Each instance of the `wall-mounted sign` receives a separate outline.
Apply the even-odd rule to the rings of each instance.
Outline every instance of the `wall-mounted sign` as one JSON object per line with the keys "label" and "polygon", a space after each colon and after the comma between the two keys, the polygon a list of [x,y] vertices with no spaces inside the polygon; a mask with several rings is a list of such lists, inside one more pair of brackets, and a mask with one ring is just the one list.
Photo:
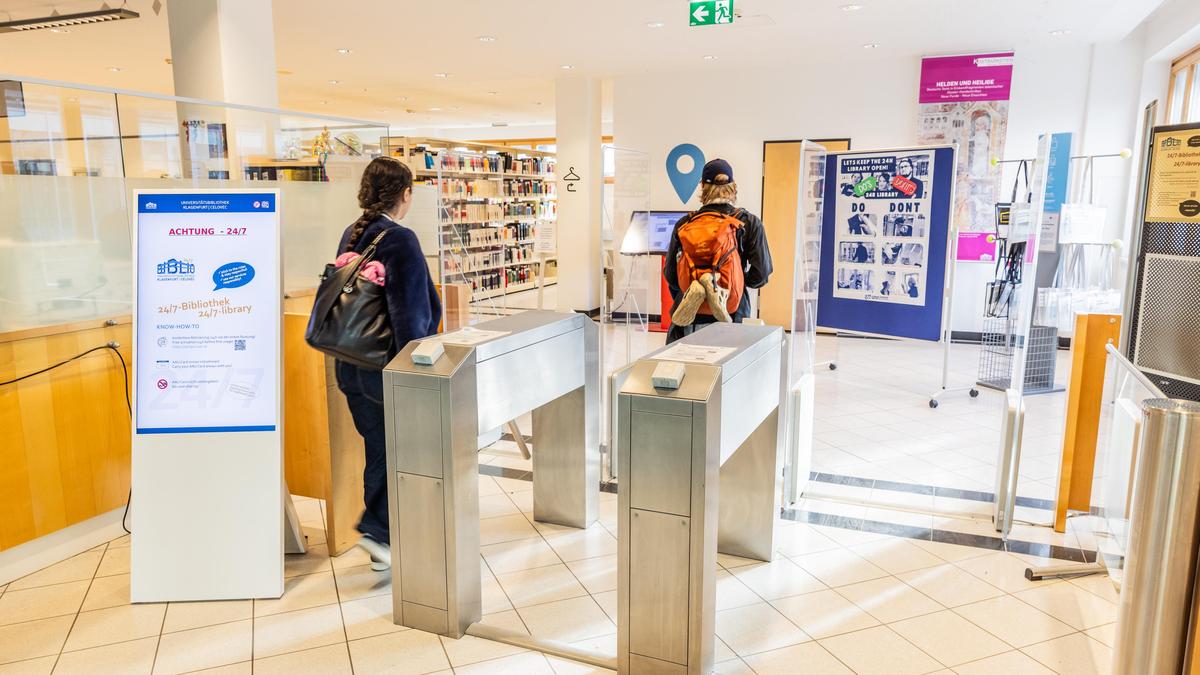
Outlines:
{"label": "wall-mounted sign", "polygon": [[1194,126],[1162,127],[1154,132],[1148,181],[1145,214],[1145,221],[1174,222],[1200,222],[1200,131]]}
{"label": "wall-mounted sign", "polygon": [[689,8],[689,26],[702,26],[724,24],[730,24],[734,22],[733,0],[691,0]]}

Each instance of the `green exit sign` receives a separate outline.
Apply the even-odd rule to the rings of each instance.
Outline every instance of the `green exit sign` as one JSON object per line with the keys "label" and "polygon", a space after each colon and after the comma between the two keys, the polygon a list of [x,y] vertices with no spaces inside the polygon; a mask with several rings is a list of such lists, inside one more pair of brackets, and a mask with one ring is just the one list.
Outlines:
{"label": "green exit sign", "polygon": [[734,17],[733,0],[691,0],[689,11],[689,26],[701,26],[733,23]]}

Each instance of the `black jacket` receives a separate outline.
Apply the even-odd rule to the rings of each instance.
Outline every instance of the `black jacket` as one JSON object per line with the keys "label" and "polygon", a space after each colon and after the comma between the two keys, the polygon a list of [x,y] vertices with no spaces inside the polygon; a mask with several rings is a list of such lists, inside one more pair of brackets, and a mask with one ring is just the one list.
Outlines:
{"label": "black jacket", "polygon": [[[402,350],[409,341],[435,334],[441,321],[442,309],[438,295],[416,235],[412,230],[382,216],[368,224],[353,249],[360,254],[383,229],[389,230],[377,249],[374,259],[382,263],[386,273],[384,285],[396,352]],[[337,255],[347,251],[346,246],[351,234],[352,226],[343,233]]]}
{"label": "black jacket", "polygon": [[[745,284],[746,288],[761,288],[766,284],[773,269],[771,257],[761,219],[748,211],[728,204],[711,204],[701,208],[696,212],[714,211],[727,215],[733,215],[743,222],[744,226],[738,230],[738,250],[743,262]],[[678,303],[683,294],[677,279],[677,263],[682,252],[678,234],[679,227],[692,215],[688,214],[677,222],[672,233],[666,256],[667,263],[664,269],[664,277],[668,285],[674,305]],[[736,311],[732,316],[737,323],[749,316],[750,309],[749,293],[744,293]]]}

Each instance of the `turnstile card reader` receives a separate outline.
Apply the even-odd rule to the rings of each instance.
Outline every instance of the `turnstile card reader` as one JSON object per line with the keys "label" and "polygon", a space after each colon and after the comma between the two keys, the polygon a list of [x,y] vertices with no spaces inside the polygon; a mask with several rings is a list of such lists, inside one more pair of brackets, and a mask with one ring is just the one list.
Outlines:
{"label": "turnstile card reader", "polygon": [[717,552],[770,561],[772,551],[779,455],[783,336],[781,328],[717,323],[684,338],[683,345],[733,348],[710,363],[685,363],[686,374],[676,390],[654,387],[657,351],[632,366],[618,395],[616,444],[622,469],[618,499],[619,537],[618,554],[618,672],[638,675],[712,672],[715,629],[715,593]]}
{"label": "turnstile card reader", "polygon": [[[597,326],[581,314],[530,311],[478,324],[470,345],[455,345],[452,337],[440,337],[445,353],[428,365],[413,363],[421,342],[410,343],[384,370],[389,496],[394,620],[398,624],[458,638],[481,617],[478,451],[478,437],[532,410],[533,425],[534,519],[583,529],[597,519],[599,491]],[[495,331],[495,336],[481,340],[478,331]]]}

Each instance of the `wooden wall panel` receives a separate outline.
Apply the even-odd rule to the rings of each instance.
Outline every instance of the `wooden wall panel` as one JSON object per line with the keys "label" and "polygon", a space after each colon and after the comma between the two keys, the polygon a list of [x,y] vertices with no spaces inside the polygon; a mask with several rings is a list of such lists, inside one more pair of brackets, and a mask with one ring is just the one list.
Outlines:
{"label": "wooden wall panel", "polygon": [[[109,350],[101,350],[59,368],[15,384],[0,386],[0,514],[0,549],[6,549],[123,506],[129,489],[130,427],[120,360]],[[0,335],[0,382],[34,371],[111,341],[117,341],[127,364],[131,358],[131,325],[127,316],[111,327],[99,321],[59,328],[63,332],[27,331]]]}

